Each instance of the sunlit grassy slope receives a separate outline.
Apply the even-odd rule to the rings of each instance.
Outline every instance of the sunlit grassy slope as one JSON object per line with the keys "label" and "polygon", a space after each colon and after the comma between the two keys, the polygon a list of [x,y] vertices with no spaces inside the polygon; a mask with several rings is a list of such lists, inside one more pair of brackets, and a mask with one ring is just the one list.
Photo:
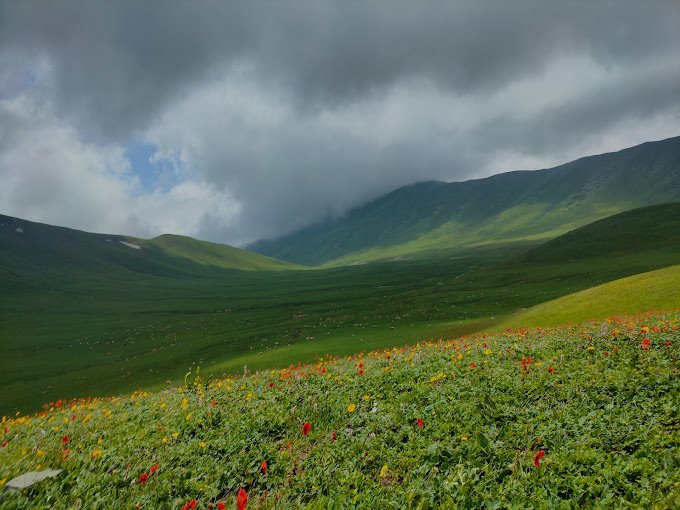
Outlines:
{"label": "sunlit grassy slope", "polygon": [[60,475],[21,493],[0,490],[1,509],[83,508],[234,509],[239,489],[249,509],[320,509],[605,508],[678,508],[680,504],[677,398],[680,387],[677,366],[680,343],[679,312],[666,312],[581,325],[471,336],[383,350],[342,358],[322,356],[311,364],[211,380],[198,379],[194,370],[182,386],[155,393],[138,392],[129,396],[54,402],[41,415],[4,417],[0,434],[0,485],[27,471],[50,468],[63,470]]}
{"label": "sunlit grassy slope", "polygon": [[617,314],[633,313],[644,310],[680,308],[680,264],[671,267],[623,278],[537,305],[527,310],[513,315],[491,329],[496,329],[520,327],[544,326],[583,321],[591,319],[600,319]]}
{"label": "sunlit grassy slope", "polygon": [[265,240],[252,244],[251,249],[267,255],[304,264],[323,264],[340,265],[394,258],[425,257],[489,246],[543,241],[599,219],[627,210],[649,205],[680,200],[680,137],[644,144],[614,153],[583,158],[551,169],[529,172],[511,172],[465,182],[427,182],[400,188],[351,212],[343,218],[328,220],[274,240]]}

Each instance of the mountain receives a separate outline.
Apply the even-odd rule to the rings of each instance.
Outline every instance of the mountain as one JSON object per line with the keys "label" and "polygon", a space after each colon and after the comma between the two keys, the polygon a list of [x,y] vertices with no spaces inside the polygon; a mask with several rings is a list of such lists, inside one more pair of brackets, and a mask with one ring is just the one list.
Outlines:
{"label": "mountain", "polygon": [[633,208],[680,200],[680,136],[661,141],[649,142],[616,152],[587,157],[549,169],[534,171],[515,171],[463,182],[424,182],[400,188],[350,212],[342,218],[330,219],[272,240],[261,240],[250,245],[248,249],[279,259],[310,265],[326,264],[341,265],[384,259],[440,254],[546,240],[596,220]]}
{"label": "mountain", "polygon": [[73,270],[79,273],[96,272],[133,272],[158,275],[189,274],[198,274],[210,268],[249,270],[265,269],[270,270],[292,269],[294,265],[234,247],[201,241],[187,237],[172,235],[162,235],[153,239],[146,240],[125,236],[89,233],[67,228],[48,225],[11,217],[0,215],[0,265],[1,271],[16,274],[35,274],[43,271],[58,272]]}
{"label": "mountain", "polygon": [[564,263],[594,257],[615,257],[639,253],[649,257],[651,252],[661,252],[672,253],[680,256],[680,203],[669,203],[641,208],[614,215],[592,223],[569,232],[528,251],[523,258],[528,263]]}

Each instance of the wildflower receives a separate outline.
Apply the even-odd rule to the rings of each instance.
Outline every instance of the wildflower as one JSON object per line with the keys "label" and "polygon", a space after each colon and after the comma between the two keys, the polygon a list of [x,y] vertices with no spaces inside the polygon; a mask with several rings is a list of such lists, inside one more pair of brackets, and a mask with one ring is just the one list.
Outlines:
{"label": "wildflower", "polygon": [[261,470],[263,475],[266,475],[267,469],[267,461],[265,460],[263,460],[261,464]]}
{"label": "wildflower", "polygon": [[649,338],[644,338],[646,339],[643,339],[640,345],[642,349],[648,350],[650,347],[650,342]]}
{"label": "wildflower", "polygon": [[388,470],[388,466],[386,464],[382,466],[382,467],[379,474],[381,478],[385,478],[387,474]]}
{"label": "wildflower", "polygon": [[540,450],[534,455],[533,460],[534,464],[536,467],[540,467],[540,460],[545,456],[545,452],[544,450]]}
{"label": "wildflower", "polygon": [[226,504],[222,502],[218,502],[217,505],[217,509],[220,510],[226,510]]}
{"label": "wildflower", "polygon": [[609,351],[605,351],[604,354],[605,357],[609,357],[610,355]]}
{"label": "wildflower", "polygon": [[100,449],[95,449],[92,453],[91,455],[92,459],[96,459],[102,456],[103,455],[103,451]]}
{"label": "wildflower", "polygon": [[196,505],[197,503],[195,498],[185,504],[182,508],[182,510],[192,510],[196,508]]}
{"label": "wildflower", "polygon": [[69,438],[68,435],[64,435],[61,440],[63,442],[61,443],[67,444],[69,442]]}
{"label": "wildflower", "polygon": [[476,367],[476,365],[473,361],[470,365],[470,369],[475,369]]}
{"label": "wildflower", "polygon": [[666,347],[667,345],[667,347],[672,345],[670,341],[666,341],[664,344]]}
{"label": "wildflower", "polygon": [[417,421],[417,425],[421,428],[423,428],[424,427],[424,423],[422,419],[418,418]]}
{"label": "wildflower", "polygon": [[2,441],[1,446],[2,448],[3,446],[3,448],[7,446],[8,442],[7,444],[7,441]]}
{"label": "wildflower", "polygon": [[144,473],[140,475],[138,479],[138,484],[146,484],[148,480],[148,476],[150,476],[146,473]]}
{"label": "wildflower", "polygon": [[211,409],[213,406],[214,408],[217,403],[216,401],[212,401],[210,404]]}
{"label": "wildflower", "polygon": [[354,412],[356,408],[356,405],[353,403],[352,403],[348,405],[347,410],[350,413]]}
{"label": "wildflower", "polygon": [[149,475],[152,475],[158,470],[159,464],[155,464],[151,469],[149,472]]}
{"label": "wildflower", "polygon": [[309,422],[305,422],[302,427],[302,432],[304,436],[308,435],[311,429],[311,425]]}
{"label": "wildflower", "polygon": [[334,442],[335,442],[337,437],[336,432],[332,432],[331,438],[333,443]]}
{"label": "wildflower", "polygon": [[246,492],[241,488],[240,488],[238,492],[237,499],[236,501],[238,510],[245,510],[247,506],[248,496]]}
{"label": "wildflower", "polygon": [[269,382],[269,387],[272,388],[274,387],[274,383],[273,382]]}
{"label": "wildflower", "polygon": [[550,365],[548,367],[548,372],[552,374],[553,373],[555,372],[554,366]]}

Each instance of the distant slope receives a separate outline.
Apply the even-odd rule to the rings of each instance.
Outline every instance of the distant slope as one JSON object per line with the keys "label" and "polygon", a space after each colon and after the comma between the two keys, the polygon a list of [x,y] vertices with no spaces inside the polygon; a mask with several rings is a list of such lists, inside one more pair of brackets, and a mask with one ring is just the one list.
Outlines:
{"label": "distant slope", "polygon": [[680,137],[654,142],[650,142],[617,152],[583,158],[548,170],[508,172],[483,179],[452,183],[429,182],[403,187],[350,212],[346,217],[317,224],[274,240],[261,240],[249,246],[251,250],[281,259],[311,265],[331,262],[337,265],[398,257],[466,250],[486,246],[546,240],[596,220],[627,210],[644,206],[680,200]]}
{"label": "distant slope", "polygon": [[37,274],[43,272],[63,272],[70,269],[79,273],[90,272],[113,272],[130,271],[148,274],[165,275],[180,273],[198,274],[207,266],[223,269],[251,270],[256,269],[275,270],[293,268],[294,265],[240,249],[224,245],[199,241],[187,237],[164,235],[151,240],[143,240],[125,236],[89,233],[62,227],[58,227],[0,215],[0,265],[6,274]]}
{"label": "distant slope", "polygon": [[592,257],[625,255],[638,252],[664,251],[680,254],[680,203],[670,203],[636,209],[608,217],[569,232],[545,243],[529,251],[523,258],[528,262],[539,262],[560,263]]}
{"label": "distant slope", "polygon": [[680,308],[680,264],[667,268],[627,277],[543,303],[513,315],[491,329],[498,330],[507,328],[547,326],[570,323],[576,323],[592,319],[602,319],[612,315],[638,313],[644,311]]}

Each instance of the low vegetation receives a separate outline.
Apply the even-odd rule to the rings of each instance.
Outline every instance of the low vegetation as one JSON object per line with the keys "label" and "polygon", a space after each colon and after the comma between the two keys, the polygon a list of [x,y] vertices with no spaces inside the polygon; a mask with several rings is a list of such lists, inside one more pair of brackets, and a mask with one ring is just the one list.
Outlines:
{"label": "low vegetation", "polygon": [[378,351],[338,359],[327,356],[312,364],[258,372],[247,376],[205,380],[196,372],[187,374],[185,386],[154,393],[137,392],[129,396],[51,403],[39,415],[4,418],[0,456],[0,484],[26,471],[48,468],[64,469],[57,478],[43,481],[23,493],[2,492],[1,508],[302,508],[538,508],[617,507],[672,508],[680,503],[677,403],[680,381],[677,375],[680,312],[667,312],[550,329],[516,330],[490,336],[482,334]]}

